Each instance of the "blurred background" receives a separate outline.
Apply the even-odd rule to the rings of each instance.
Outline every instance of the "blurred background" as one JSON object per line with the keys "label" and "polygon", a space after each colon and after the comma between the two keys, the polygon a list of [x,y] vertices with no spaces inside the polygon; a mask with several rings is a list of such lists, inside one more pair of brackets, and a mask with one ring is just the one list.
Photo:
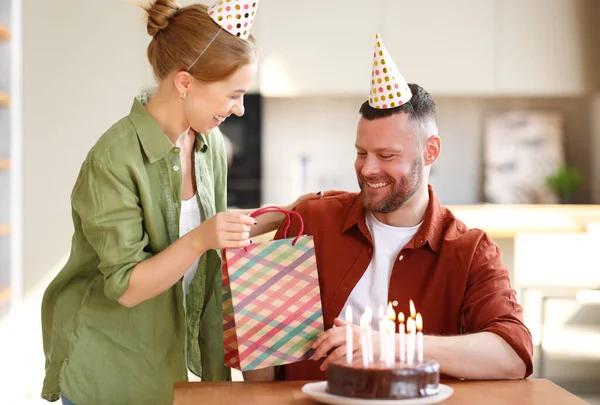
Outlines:
{"label": "blurred background", "polygon": [[[432,169],[431,181],[441,201],[469,226],[486,230],[501,247],[536,347],[534,377],[548,378],[591,403],[600,403],[600,267],[595,254],[600,246],[600,22],[600,0],[262,0],[253,29],[261,50],[258,75],[246,100],[246,116],[228,119],[221,127],[230,145],[229,206],[247,208],[269,203],[291,203],[300,193],[331,189],[358,190],[354,172],[354,140],[359,107],[368,97],[375,32],[379,34],[405,78],[426,88],[437,101],[442,154]],[[69,199],[77,173],[88,150],[110,125],[128,113],[134,96],[155,85],[146,56],[147,36],[142,10],[127,0],[0,0],[0,391],[3,404],[44,403],[39,398],[44,371],[39,312],[43,289],[66,262],[72,230]]]}

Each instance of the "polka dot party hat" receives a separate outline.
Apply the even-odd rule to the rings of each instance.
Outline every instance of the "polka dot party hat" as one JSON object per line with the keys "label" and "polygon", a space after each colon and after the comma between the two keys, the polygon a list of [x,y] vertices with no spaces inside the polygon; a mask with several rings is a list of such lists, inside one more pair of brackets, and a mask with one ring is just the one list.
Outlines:
{"label": "polka dot party hat", "polygon": [[376,34],[376,41],[374,49],[373,67],[372,71],[371,88],[369,99],[369,105],[374,108],[379,109],[386,109],[398,107],[409,101],[412,96],[410,89],[405,80],[400,73],[394,62],[388,53],[379,35],[380,34]]}
{"label": "polka dot party hat", "polygon": [[250,30],[253,24],[256,10],[259,0],[220,0],[208,9],[208,13],[213,20],[225,30],[234,35],[243,39],[247,39],[250,34]]}

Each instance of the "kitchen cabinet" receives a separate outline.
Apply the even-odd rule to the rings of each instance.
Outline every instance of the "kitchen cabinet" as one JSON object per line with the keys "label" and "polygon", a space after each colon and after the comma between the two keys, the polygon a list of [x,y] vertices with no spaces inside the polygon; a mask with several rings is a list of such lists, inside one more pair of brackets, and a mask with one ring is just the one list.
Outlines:
{"label": "kitchen cabinet", "polygon": [[300,2],[290,0],[262,1],[255,24],[259,25],[257,33],[260,49],[259,88],[262,94],[269,97],[283,96],[330,95],[368,95],[371,71],[372,55],[376,30],[381,27],[376,18],[379,12],[379,0],[304,0]]}
{"label": "kitchen cabinet", "polygon": [[584,8],[584,2],[580,0],[496,0],[494,32],[495,44],[495,78],[497,94],[520,95],[579,95],[585,92],[585,76],[584,43],[581,14]]}
{"label": "kitchen cabinet", "polygon": [[418,82],[436,94],[489,94],[493,89],[493,20],[494,0],[457,0],[450,2],[435,0],[386,0],[358,1],[330,0],[326,1],[308,0],[298,3],[287,0],[260,2],[257,34],[261,51],[259,89],[266,96],[341,95],[368,95],[375,33],[380,32],[384,43],[407,81]]}
{"label": "kitchen cabinet", "polygon": [[493,25],[495,0],[455,0],[451,1],[429,0],[385,0],[382,14],[384,43],[407,81],[419,83],[435,95],[490,94],[494,88],[494,38]]}
{"label": "kitchen cabinet", "polygon": [[435,95],[461,96],[538,95],[580,95],[586,91],[582,21],[585,0],[353,0],[305,0],[299,3],[291,0],[261,1],[256,24],[260,50],[258,90],[266,97],[360,95],[367,94],[375,33],[380,33],[387,48],[407,81],[421,84]]}

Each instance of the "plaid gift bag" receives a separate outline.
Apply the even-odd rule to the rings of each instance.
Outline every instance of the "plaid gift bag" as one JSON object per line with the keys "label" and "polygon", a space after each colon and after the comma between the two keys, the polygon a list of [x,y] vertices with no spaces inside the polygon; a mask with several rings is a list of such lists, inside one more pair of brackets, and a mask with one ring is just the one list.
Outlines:
{"label": "plaid gift bag", "polygon": [[[303,224],[300,214],[275,207],[266,207],[255,212],[250,216],[255,217],[268,212],[281,212],[286,213],[284,239],[253,244],[241,249],[223,249],[223,300],[225,365],[245,371],[292,363],[308,359],[313,353],[311,346],[324,329],[313,238],[302,234]],[[299,234],[294,238],[286,238],[293,214],[298,218],[301,225]]]}

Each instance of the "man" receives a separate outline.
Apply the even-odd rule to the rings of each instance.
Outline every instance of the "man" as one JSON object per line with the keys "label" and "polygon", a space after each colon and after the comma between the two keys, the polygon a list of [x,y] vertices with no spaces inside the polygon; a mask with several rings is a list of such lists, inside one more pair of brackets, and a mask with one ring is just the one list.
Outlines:
{"label": "man", "polygon": [[[431,166],[439,157],[441,144],[436,121],[436,107],[433,99],[423,88],[415,84],[407,86],[378,38],[372,85],[375,90],[361,108],[355,144],[357,153],[355,167],[361,193],[347,193],[303,203],[296,208],[304,220],[306,233],[314,237],[326,331],[314,342],[315,354],[311,360],[285,366],[276,370],[261,370],[246,374],[247,380],[283,379],[292,380],[325,379],[324,371],[330,363],[345,358],[345,345],[344,310],[350,304],[354,312],[354,325],[358,324],[359,315],[369,306],[377,316],[378,306],[397,302],[396,311],[409,315],[409,300],[413,300],[424,321],[424,357],[439,361],[442,375],[467,379],[498,379],[523,378],[532,374],[532,342],[530,333],[522,321],[522,310],[510,285],[509,274],[496,244],[481,230],[470,230],[440,203],[428,182]],[[394,98],[402,106],[389,108],[390,97],[375,97],[379,83],[376,74],[383,58],[387,71],[399,83],[390,85],[404,90]],[[293,223],[290,234],[297,232],[299,224]],[[377,328],[378,319],[374,319],[373,326]],[[378,336],[372,342],[377,346]]]}

